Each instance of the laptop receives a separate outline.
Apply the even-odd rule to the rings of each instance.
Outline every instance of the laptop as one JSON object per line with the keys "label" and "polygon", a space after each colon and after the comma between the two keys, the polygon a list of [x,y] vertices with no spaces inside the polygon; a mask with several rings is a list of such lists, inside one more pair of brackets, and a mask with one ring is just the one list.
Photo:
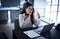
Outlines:
{"label": "laptop", "polygon": [[54,25],[56,23],[52,23],[52,24],[45,25],[43,28],[43,26],[33,30],[26,31],[22,32],[31,38],[41,37],[41,35],[39,34],[44,33],[51,30],[51,29]]}
{"label": "laptop", "polygon": [[55,23],[51,23],[51,24],[46,25],[43,27],[44,26],[37,28],[39,29],[34,29],[36,30],[33,30],[39,34],[44,33],[51,30]]}

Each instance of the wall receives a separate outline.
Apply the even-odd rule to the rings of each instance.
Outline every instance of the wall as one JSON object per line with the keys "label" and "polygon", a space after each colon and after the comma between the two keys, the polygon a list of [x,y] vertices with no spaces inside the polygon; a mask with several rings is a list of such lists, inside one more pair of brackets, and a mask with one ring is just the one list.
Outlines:
{"label": "wall", "polygon": [[6,23],[8,19],[8,11],[4,10],[0,10],[0,23]]}
{"label": "wall", "polygon": [[20,0],[1,0],[1,3],[2,7],[15,7],[20,5]]}

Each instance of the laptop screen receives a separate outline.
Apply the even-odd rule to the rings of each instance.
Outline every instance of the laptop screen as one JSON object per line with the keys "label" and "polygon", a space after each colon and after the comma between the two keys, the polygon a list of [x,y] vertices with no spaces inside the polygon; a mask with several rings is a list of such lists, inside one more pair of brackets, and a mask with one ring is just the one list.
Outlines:
{"label": "laptop screen", "polygon": [[42,33],[44,33],[51,30],[55,23],[51,23],[53,24],[46,25],[44,26],[41,32]]}

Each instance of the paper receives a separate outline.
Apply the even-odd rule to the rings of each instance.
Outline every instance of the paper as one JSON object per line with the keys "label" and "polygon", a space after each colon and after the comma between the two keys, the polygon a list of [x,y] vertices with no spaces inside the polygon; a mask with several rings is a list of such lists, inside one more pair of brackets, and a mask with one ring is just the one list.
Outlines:
{"label": "paper", "polygon": [[34,31],[32,30],[29,31],[28,31],[23,32],[31,38],[32,38],[36,37],[41,36]]}

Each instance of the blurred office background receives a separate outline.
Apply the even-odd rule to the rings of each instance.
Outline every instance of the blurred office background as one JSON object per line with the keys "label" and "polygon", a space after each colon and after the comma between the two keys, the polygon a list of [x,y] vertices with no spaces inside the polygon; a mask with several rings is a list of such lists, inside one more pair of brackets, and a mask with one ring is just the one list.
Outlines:
{"label": "blurred office background", "polygon": [[[24,3],[27,1],[28,1],[33,4],[34,7],[36,11],[38,11],[40,13],[41,19],[42,19],[47,22],[50,23],[56,22],[54,23],[56,24],[60,22],[59,20],[60,20],[59,14],[60,16],[60,0],[0,0],[0,18],[3,19],[8,20],[8,24],[9,22],[13,23],[14,21],[18,16],[21,11],[22,8]],[[1,16],[1,14],[2,14],[2,15]],[[3,17],[3,15],[4,15],[4,16]]]}
{"label": "blurred office background", "polygon": [[[10,32],[9,29],[11,30],[14,29],[14,21],[15,21],[15,19],[17,19],[18,18],[18,16],[21,12],[22,11],[23,5],[24,3],[27,2],[27,1],[30,2],[31,4],[33,4],[35,10],[39,12],[41,17],[40,19],[43,20],[45,23],[55,23],[55,26],[54,27],[59,23],[60,23],[60,0],[0,0],[0,30],[1,30],[7,33],[7,34],[8,32],[11,33],[12,31]],[[12,34],[8,34],[9,39],[11,39],[12,38]],[[43,26],[44,24],[42,24]],[[4,26],[3,28],[2,26]],[[10,27],[8,28],[8,27]],[[5,30],[7,30],[5,31]],[[1,27],[2,27],[2,28]],[[6,31],[7,31],[7,32]],[[9,36],[10,35],[10,36]]]}

